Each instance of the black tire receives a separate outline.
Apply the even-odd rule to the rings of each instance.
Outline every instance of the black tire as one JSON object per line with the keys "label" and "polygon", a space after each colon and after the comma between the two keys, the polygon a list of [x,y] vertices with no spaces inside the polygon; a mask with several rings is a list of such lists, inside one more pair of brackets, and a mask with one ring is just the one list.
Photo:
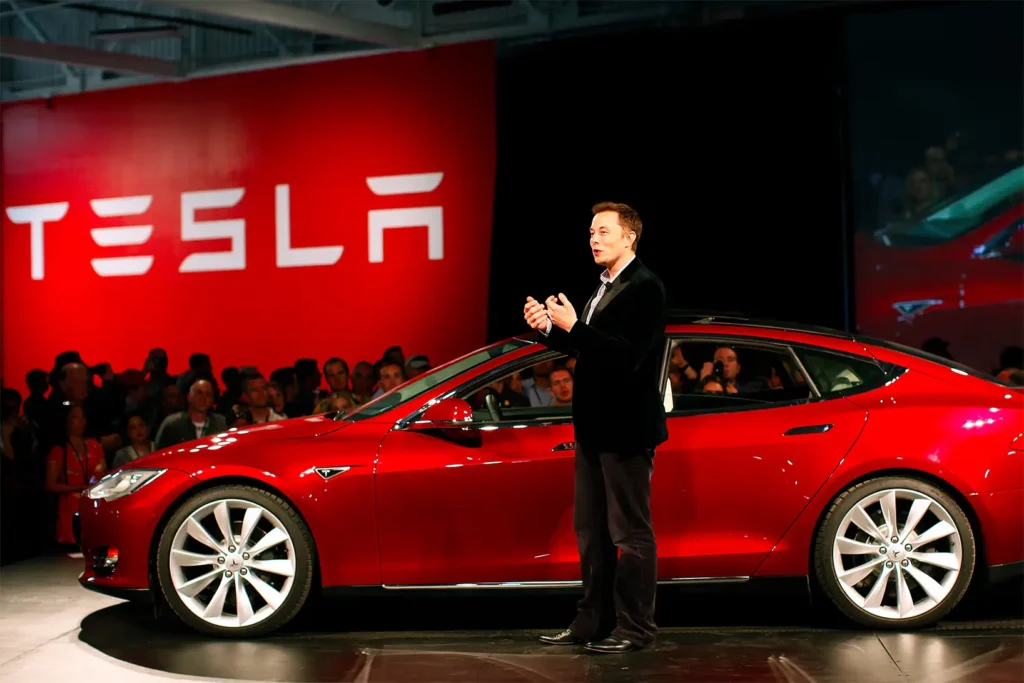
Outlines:
{"label": "black tire", "polygon": [[[813,559],[814,569],[818,585],[843,615],[855,622],[873,629],[886,630],[909,630],[934,624],[946,615],[960,602],[969,587],[974,573],[976,558],[976,544],[970,521],[955,500],[940,488],[924,481],[906,477],[880,477],[852,486],[834,500],[817,531]],[[832,562],[833,545],[837,531],[844,518],[856,504],[869,495],[885,489],[908,489],[928,496],[948,512],[960,536],[962,555],[960,573],[947,596],[930,610],[918,616],[906,619],[889,619],[868,613],[852,602],[840,585]]]}
{"label": "black tire", "polygon": [[[296,511],[282,498],[254,486],[229,485],[205,490],[186,500],[169,519],[162,532],[156,558],[159,586],[162,596],[175,615],[188,626],[202,633],[223,637],[250,638],[261,636],[282,628],[300,612],[311,591],[315,564],[315,548],[310,532]],[[190,515],[205,505],[224,499],[240,499],[258,504],[278,518],[286,528],[295,550],[295,573],[290,591],[282,604],[272,615],[253,625],[241,627],[225,627],[211,624],[194,614],[182,600],[173,586],[170,571],[170,551],[176,532]]]}

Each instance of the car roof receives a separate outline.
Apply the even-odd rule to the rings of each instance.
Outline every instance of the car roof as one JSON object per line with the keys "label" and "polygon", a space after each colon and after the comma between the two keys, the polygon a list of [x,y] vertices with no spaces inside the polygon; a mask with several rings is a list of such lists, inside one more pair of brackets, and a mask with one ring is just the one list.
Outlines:
{"label": "car roof", "polygon": [[856,341],[855,335],[832,328],[770,319],[753,318],[737,312],[713,312],[678,309],[668,310],[666,321],[671,333],[671,327],[703,325],[710,326],[735,326],[739,328],[754,328],[764,330],[805,333],[850,341]]}

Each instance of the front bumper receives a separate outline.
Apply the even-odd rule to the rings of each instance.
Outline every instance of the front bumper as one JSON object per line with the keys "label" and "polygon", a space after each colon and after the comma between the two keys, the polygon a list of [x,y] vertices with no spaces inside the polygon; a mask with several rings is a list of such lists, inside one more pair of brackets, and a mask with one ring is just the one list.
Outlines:
{"label": "front bumper", "polygon": [[183,471],[168,470],[137,492],[113,501],[93,500],[83,495],[73,526],[76,538],[83,554],[85,567],[78,580],[83,587],[116,597],[129,599],[136,596],[135,591],[149,592],[150,587],[150,552],[160,521],[170,506],[195,483],[195,479]]}

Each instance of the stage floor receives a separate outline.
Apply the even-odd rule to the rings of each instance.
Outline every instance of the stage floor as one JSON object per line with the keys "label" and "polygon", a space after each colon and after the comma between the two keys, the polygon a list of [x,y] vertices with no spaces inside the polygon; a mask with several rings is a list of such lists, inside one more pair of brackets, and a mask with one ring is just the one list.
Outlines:
{"label": "stage floor", "polygon": [[572,616],[573,597],[494,596],[414,597],[325,601],[306,621],[278,636],[254,641],[208,640],[152,618],[152,610],[84,591],[75,582],[82,562],[61,556],[35,559],[0,568],[0,681],[165,681],[198,678],[228,681],[323,681],[372,683],[451,682],[683,681],[858,682],[1004,682],[1024,680],[1024,600],[1019,586],[1008,586],[931,629],[910,633],[856,632],[801,603],[799,594],[690,593],[658,597],[659,641],[652,650],[624,655],[592,655],[581,648],[553,648],[536,642],[537,634],[562,628]]}

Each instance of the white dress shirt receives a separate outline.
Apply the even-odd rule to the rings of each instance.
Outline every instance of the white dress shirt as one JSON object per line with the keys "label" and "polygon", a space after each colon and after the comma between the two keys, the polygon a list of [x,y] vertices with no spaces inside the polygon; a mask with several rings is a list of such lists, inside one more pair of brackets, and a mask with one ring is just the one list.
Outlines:
{"label": "white dress shirt", "polygon": [[[635,258],[635,252],[630,258],[613,277],[607,268],[600,276],[602,284],[594,298],[588,311],[584,322],[588,325],[598,304],[605,293],[608,287]],[[552,322],[549,314],[546,329],[540,331],[546,335],[550,334],[552,327]]]}

